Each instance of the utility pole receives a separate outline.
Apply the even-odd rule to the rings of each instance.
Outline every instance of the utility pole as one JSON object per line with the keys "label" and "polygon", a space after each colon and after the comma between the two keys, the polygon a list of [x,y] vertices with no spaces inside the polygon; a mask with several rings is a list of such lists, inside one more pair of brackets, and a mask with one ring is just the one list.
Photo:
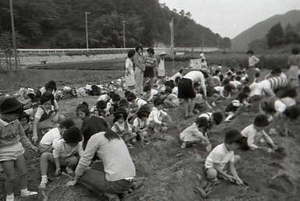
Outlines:
{"label": "utility pole", "polygon": [[88,33],[88,14],[90,14],[90,12],[85,12],[85,25],[86,39],[86,49],[88,52],[89,46],[89,41],[88,36],[89,38]]}
{"label": "utility pole", "polygon": [[204,52],[204,34],[202,33],[201,37],[202,43],[201,41],[202,45],[201,44],[202,47],[202,52]]}
{"label": "utility pole", "polygon": [[18,68],[17,50],[16,45],[16,38],[15,29],[14,20],[13,5],[13,0],[9,0],[10,6],[11,23],[12,35],[12,39],[14,52],[15,62],[15,70],[19,69]]}
{"label": "utility pole", "polygon": [[122,21],[123,25],[123,47],[126,48],[126,21],[124,20]]}

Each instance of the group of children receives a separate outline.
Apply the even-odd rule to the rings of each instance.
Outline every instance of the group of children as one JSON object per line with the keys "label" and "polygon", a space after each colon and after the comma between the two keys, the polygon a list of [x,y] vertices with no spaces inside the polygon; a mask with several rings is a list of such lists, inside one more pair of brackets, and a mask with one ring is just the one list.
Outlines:
{"label": "group of children", "polygon": [[[151,80],[151,84],[145,85],[142,92],[137,92],[133,88],[126,86],[121,90],[113,91],[100,95],[95,106],[90,107],[86,102],[79,104],[76,109],[77,118],[81,120],[80,126],[74,119],[69,119],[60,113],[55,97],[56,83],[52,80],[37,92],[28,93],[26,104],[22,104],[14,97],[3,98],[0,103],[0,165],[7,177],[6,184],[7,201],[14,201],[13,186],[15,178],[14,168],[17,167],[20,173],[21,196],[28,196],[38,194],[27,190],[26,168],[23,145],[40,153],[40,161],[41,177],[40,188],[46,188],[48,181],[48,170],[49,164],[55,165],[55,175],[59,175],[63,170],[72,175],[80,158],[84,153],[89,140],[93,135],[110,130],[126,143],[128,147],[133,147],[137,143],[148,143],[152,136],[165,134],[172,123],[172,119],[167,111],[171,108],[177,108],[183,105],[185,118],[197,116],[195,121],[178,135],[181,142],[180,147],[184,149],[197,144],[204,145],[208,153],[204,166],[206,178],[214,183],[219,177],[240,185],[246,184],[239,176],[235,168],[235,163],[241,158],[233,152],[240,148],[248,150],[262,149],[270,152],[278,149],[278,147],[267,133],[266,129],[272,121],[297,119],[299,112],[296,102],[297,93],[295,88],[289,87],[287,78],[281,71],[273,70],[270,76],[261,81],[259,72],[257,70],[253,83],[249,82],[249,76],[244,69],[224,68],[218,66],[201,70],[192,70],[184,75],[183,69],[171,77],[155,80]],[[210,130],[215,126],[233,119],[240,114],[242,108],[252,109],[259,104],[259,113],[251,124],[242,130],[231,129],[225,132],[223,143],[213,148],[211,142]],[[130,80],[132,63],[126,61],[126,68],[127,84]],[[218,111],[219,103],[229,102],[224,111]],[[128,57],[132,58],[135,53],[129,52]],[[230,172],[229,174],[225,168],[228,163]],[[31,121],[33,127],[28,127]],[[286,123],[284,128],[288,129]],[[28,128],[27,132],[23,128]]]}

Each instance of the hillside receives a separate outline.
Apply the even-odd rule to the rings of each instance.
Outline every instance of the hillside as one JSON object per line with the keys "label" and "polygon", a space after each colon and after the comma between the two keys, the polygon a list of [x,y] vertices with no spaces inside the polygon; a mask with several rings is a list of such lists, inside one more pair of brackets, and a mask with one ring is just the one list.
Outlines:
{"label": "hillside", "polygon": [[[210,29],[197,24],[192,18],[191,14],[187,11],[170,10],[165,4],[160,4],[158,0],[63,0],[14,0],[14,6],[15,20],[18,42],[18,47],[29,48],[81,48],[85,47],[85,12],[89,12],[88,17],[89,41],[90,47],[123,47],[123,21],[125,21],[126,37],[126,47],[134,47],[140,43],[146,46],[150,46],[159,43],[169,45],[170,41],[170,33],[169,24],[172,18],[174,18],[175,41],[175,45],[184,47],[195,46],[200,46],[202,42],[202,35],[205,40],[204,46],[216,46],[218,40],[223,44],[231,45],[229,38],[222,38],[219,34],[213,33]],[[0,1],[0,38],[5,36],[10,30],[10,18],[8,1]]]}
{"label": "hillside", "polygon": [[280,22],[283,27],[287,26],[289,24],[293,26],[296,26],[300,21],[300,10],[293,10],[281,15],[276,15],[265,20],[253,26],[240,34],[233,39],[232,40],[232,49],[238,51],[243,51],[247,50],[248,46],[249,43],[255,40],[263,38],[267,33],[270,29],[271,27]]}

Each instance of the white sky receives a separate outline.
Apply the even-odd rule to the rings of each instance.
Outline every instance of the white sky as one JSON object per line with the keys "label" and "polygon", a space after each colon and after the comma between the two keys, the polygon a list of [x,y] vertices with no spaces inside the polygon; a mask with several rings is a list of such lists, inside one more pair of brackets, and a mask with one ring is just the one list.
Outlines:
{"label": "white sky", "polygon": [[243,31],[249,28],[257,23],[277,14],[283,14],[291,10],[296,9],[300,9],[300,0],[160,0],[161,3],[165,3],[171,10],[174,8],[178,10],[178,12],[182,9],[191,12],[193,19],[198,23],[209,28],[214,32],[218,33],[224,37],[226,36],[232,38],[234,37]]}

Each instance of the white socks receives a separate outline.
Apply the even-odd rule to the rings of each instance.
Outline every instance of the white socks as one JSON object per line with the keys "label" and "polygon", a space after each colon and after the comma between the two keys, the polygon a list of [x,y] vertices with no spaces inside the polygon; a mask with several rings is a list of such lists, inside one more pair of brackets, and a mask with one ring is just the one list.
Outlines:
{"label": "white socks", "polygon": [[6,196],[6,201],[14,201],[14,194],[11,194],[9,195]]}
{"label": "white socks", "polygon": [[42,188],[46,188],[46,186],[48,182],[48,180],[47,175],[42,175],[41,180],[40,186],[38,187]]}

